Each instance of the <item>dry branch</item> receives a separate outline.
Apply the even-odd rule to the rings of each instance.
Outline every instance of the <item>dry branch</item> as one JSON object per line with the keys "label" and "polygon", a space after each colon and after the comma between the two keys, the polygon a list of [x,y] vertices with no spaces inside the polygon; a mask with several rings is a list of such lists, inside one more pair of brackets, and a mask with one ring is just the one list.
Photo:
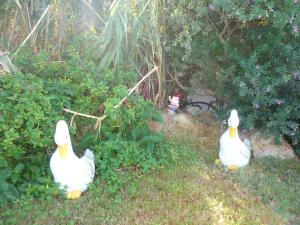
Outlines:
{"label": "dry branch", "polygon": [[98,117],[82,113],[81,113],[67,109],[65,108],[66,109],[62,109],[66,112],[71,113],[75,115],[75,116],[79,115],[80,116],[91,118],[95,119],[99,119],[101,117]]}

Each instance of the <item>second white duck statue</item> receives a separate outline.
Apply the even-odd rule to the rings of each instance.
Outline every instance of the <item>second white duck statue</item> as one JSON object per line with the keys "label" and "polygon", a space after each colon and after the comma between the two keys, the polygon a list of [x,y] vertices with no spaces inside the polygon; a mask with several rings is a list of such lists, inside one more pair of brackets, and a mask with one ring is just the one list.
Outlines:
{"label": "second white duck statue", "polygon": [[56,143],[58,147],[51,157],[50,164],[51,171],[53,175],[55,182],[59,184],[61,189],[66,189],[68,199],[76,199],[80,197],[82,193],[88,188],[88,184],[92,182],[95,174],[95,170],[94,157],[93,152],[87,149],[83,157],[79,158],[74,154],[71,142],[68,126],[66,122],[60,119],[57,124],[54,138]]}
{"label": "second white duck statue", "polygon": [[225,132],[221,137],[220,139],[220,143],[219,158],[222,164],[230,169],[235,169],[246,165],[249,163],[251,156],[251,152],[247,145],[241,141],[239,137],[238,132],[239,119],[237,110],[232,110],[230,114],[230,116],[228,120],[228,128]]}

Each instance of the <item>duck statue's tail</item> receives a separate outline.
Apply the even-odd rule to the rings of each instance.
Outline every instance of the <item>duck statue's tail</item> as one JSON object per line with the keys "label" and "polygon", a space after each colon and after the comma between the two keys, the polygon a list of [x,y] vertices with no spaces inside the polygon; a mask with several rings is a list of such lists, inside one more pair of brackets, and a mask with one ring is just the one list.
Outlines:
{"label": "duck statue's tail", "polygon": [[94,161],[94,154],[93,153],[90,149],[86,149],[84,156],[88,159],[92,161],[93,163]]}
{"label": "duck statue's tail", "polygon": [[247,146],[250,151],[252,150],[252,146],[250,140],[246,138],[243,140],[243,143]]}
{"label": "duck statue's tail", "polygon": [[82,158],[80,159],[83,160],[86,165],[88,165],[89,177],[90,181],[89,181],[90,183],[93,179],[95,175],[95,169],[94,156],[93,152],[89,149],[86,149],[86,150]]}

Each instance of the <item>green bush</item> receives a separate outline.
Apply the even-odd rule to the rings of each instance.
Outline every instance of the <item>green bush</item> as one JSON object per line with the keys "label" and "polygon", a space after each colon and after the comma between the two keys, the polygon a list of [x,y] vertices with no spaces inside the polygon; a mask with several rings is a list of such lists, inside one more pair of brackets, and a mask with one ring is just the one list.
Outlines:
{"label": "green bush", "polygon": [[[32,75],[28,74],[26,75],[4,76],[0,81],[0,121],[0,135],[1,139],[0,146],[1,150],[0,157],[0,167],[2,171],[5,167],[7,171],[5,179],[8,184],[7,188],[13,191],[13,187],[18,187],[21,191],[25,184],[24,181],[36,181],[40,178],[44,177],[48,166],[46,162],[49,153],[53,148],[53,142],[51,139],[55,122],[59,117],[59,113],[53,113],[53,109],[51,105],[51,100],[52,96],[48,94],[42,81]],[[15,195],[18,192],[14,191]]]}
{"label": "green bush", "polygon": [[[226,1],[222,0],[206,1],[188,1],[183,0],[174,2],[168,1],[169,14],[167,18],[168,38],[166,49],[172,60],[172,69],[192,76],[193,84],[201,84],[214,90],[220,99],[224,101],[224,112],[236,107],[243,119],[241,125],[248,129],[259,128],[267,131],[278,137],[284,137],[300,152],[299,146],[300,132],[300,116],[299,112],[300,104],[300,48],[299,44],[300,38],[300,2],[287,0],[281,1]],[[223,120],[228,116],[223,115]]]}
{"label": "green bush", "polygon": [[100,71],[93,62],[82,59],[71,47],[65,54],[66,62],[50,62],[47,54],[42,52],[36,55],[27,50],[22,51],[15,60],[16,63],[24,74],[20,74],[3,76],[0,81],[0,164],[0,171],[6,168],[5,174],[0,173],[0,202],[14,199],[18,193],[27,193],[36,196],[46,195],[53,190],[54,184],[49,168],[49,159],[55,148],[53,137],[56,122],[60,119],[64,119],[69,122],[73,115],[64,113],[62,109],[66,107],[76,111],[98,116],[102,116],[104,108],[108,116],[102,123],[100,133],[96,133],[93,129],[96,121],[91,119],[80,117],[75,117],[75,124],[71,129],[75,149],[81,148],[75,152],[79,157],[87,147],[94,150],[95,154],[97,171],[102,179],[106,180],[114,189],[119,190],[118,175],[117,169],[129,167],[139,167],[145,171],[159,164],[163,157],[159,153],[159,143],[163,138],[157,134],[153,134],[148,128],[147,121],[153,118],[160,119],[151,102],[146,101],[137,94],[129,97],[121,107],[117,109],[112,108],[128,93],[128,89],[136,83],[136,74],[130,71]]}

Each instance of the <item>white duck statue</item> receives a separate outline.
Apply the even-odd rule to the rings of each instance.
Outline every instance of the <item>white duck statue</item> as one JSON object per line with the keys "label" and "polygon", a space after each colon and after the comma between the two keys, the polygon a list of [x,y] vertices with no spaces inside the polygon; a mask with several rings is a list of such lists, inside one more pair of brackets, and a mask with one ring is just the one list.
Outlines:
{"label": "white duck statue", "polygon": [[246,165],[249,163],[251,156],[251,152],[247,145],[241,141],[239,137],[238,132],[239,119],[237,110],[232,110],[230,114],[230,116],[228,120],[228,128],[225,132],[221,137],[220,139],[220,143],[219,158],[222,164],[230,169],[235,169]]}
{"label": "white duck statue", "polygon": [[74,154],[71,142],[68,126],[66,122],[61,120],[57,123],[54,137],[56,145],[58,146],[56,150],[53,154],[50,161],[50,168],[54,178],[54,181],[59,184],[61,189],[65,189],[67,192],[67,199],[76,199],[80,197],[82,193],[88,188],[88,184],[92,182],[95,174],[95,170],[94,157],[93,152],[87,149],[83,157],[79,158]]}

